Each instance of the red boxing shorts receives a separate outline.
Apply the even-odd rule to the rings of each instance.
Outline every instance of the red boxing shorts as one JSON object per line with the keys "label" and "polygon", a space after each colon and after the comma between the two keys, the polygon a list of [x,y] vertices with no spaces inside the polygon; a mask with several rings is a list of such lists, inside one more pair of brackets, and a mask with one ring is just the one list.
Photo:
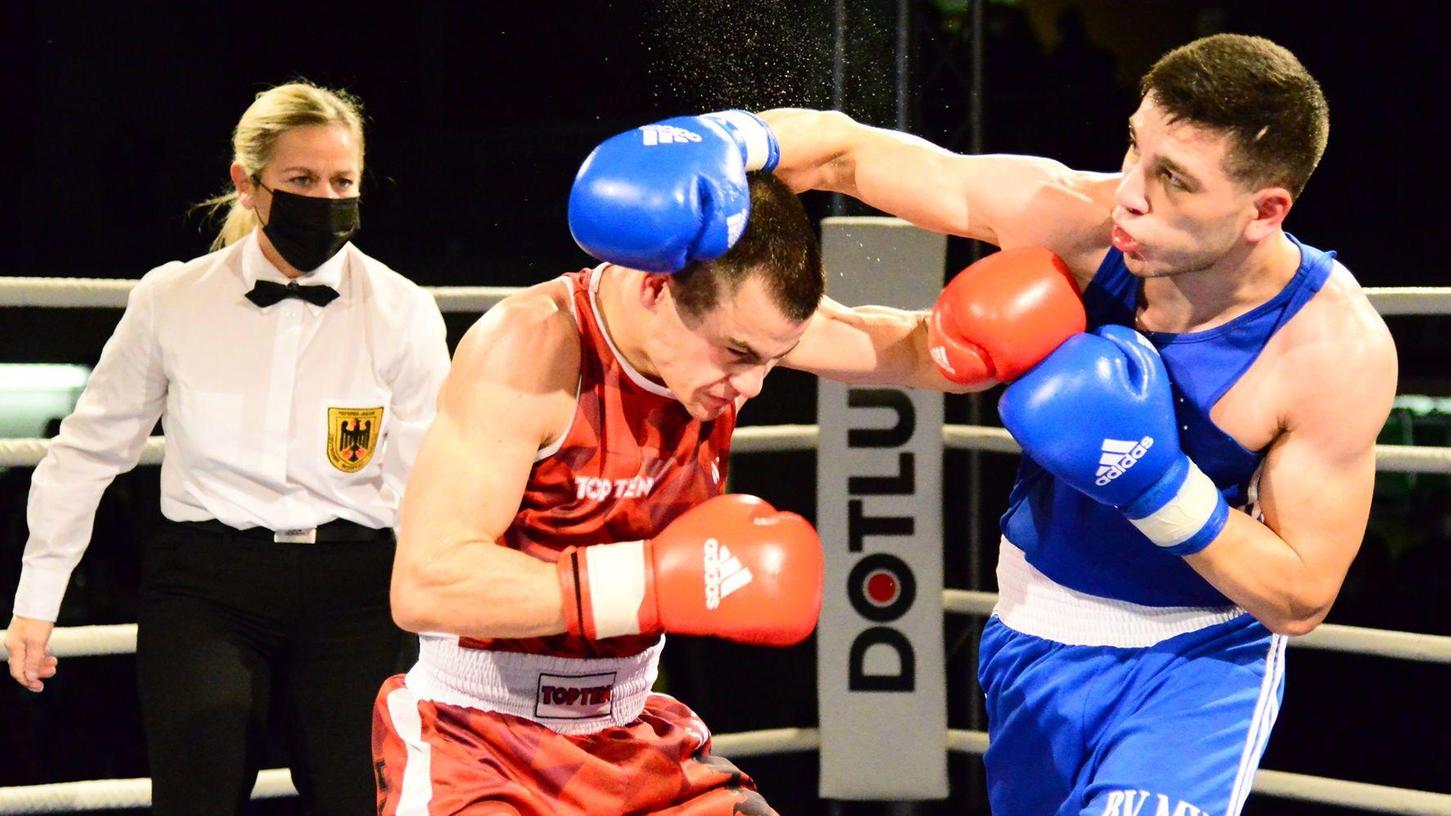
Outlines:
{"label": "red boxing shorts", "polygon": [[419,699],[398,674],[385,682],[374,705],[373,742],[379,816],[586,816],[594,814],[654,813],[681,816],[776,816],[748,776],[727,760],[710,755],[710,732],[686,705],[666,695],[650,693],[638,718],[625,725],[612,725],[592,733],[564,735],[524,717]]}

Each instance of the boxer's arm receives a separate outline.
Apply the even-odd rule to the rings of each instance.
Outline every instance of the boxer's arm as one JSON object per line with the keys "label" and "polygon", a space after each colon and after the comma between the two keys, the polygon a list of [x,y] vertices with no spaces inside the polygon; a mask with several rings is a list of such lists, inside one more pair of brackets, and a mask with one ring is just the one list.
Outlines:
{"label": "boxer's arm", "polygon": [[529,637],[561,633],[565,629],[560,592],[553,565],[496,543],[515,516],[537,451],[564,429],[574,400],[579,364],[578,338],[571,315],[538,287],[510,298],[489,311],[461,340],[440,395],[437,416],[425,437],[403,498],[391,595],[393,615],[400,627],[412,631],[439,631],[479,637]]}
{"label": "boxer's arm", "polygon": [[1294,411],[1287,419],[1287,427],[1268,451],[1258,490],[1263,523],[1243,513],[1230,513],[1230,522],[1210,546],[1185,560],[1214,586],[1276,633],[1299,635],[1313,630],[1329,612],[1361,543],[1370,512],[1375,471],[1374,444],[1388,414],[1396,388],[1396,355],[1383,326],[1370,337],[1339,343],[1321,343],[1315,361],[1287,359],[1286,374],[1296,378]]}
{"label": "boxer's arm", "polygon": [[945,378],[931,360],[928,344],[928,311],[913,311],[881,306],[847,307],[825,297],[797,346],[782,359],[782,365],[834,380],[861,385],[884,385],[960,393],[990,387],[995,381],[986,381],[973,386],[962,385]]}
{"label": "boxer's arm", "polygon": [[1112,199],[1119,175],[1074,171],[1054,160],[1029,156],[956,154],[912,135],[863,125],[838,112],[778,108],[760,113],[779,141],[780,162],[774,172],[796,191],[815,189],[842,193],[929,230],[973,238],[1004,247],[1045,246],[1065,259],[1084,283],[1108,246]]}
{"label": "boxer's arm", "polygon": [[824,298],[798,345],[782,360],[786,365],[845,382],[890,385],[960,393],[984,389],[1001,381],[1011,381],[1033,367],[1067,338],[1084,330],[1086,321],[1079,294],[1063,261],[1038,246],[995,252],[956,274],[927,313],[880,306],[850,308]]}

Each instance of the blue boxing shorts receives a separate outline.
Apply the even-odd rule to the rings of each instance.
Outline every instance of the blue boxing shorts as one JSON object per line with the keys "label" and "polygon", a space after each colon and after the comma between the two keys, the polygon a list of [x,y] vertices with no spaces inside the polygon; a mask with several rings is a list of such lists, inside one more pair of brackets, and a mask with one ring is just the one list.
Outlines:
{"label": "blue boxing shorts", "polygon": [[1000,604],[985,628],[980,647],[979,677],[987,698],[990,746],[985,757],[990,802],[995,816],[1238,816],[1247,796],[1283,697],[1285,637],[1272,633],[1241,609],[1153,608],[1085,595],[1054,584],[1022,560],[1021,551],[1006,545],[999,564]]}

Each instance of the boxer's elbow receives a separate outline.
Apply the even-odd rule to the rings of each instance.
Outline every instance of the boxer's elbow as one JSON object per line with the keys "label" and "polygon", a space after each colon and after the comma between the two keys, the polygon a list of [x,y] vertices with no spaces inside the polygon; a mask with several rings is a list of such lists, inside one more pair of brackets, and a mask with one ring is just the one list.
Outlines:
{"label": "boxer's elbow", "polygon": [[1320,625],[1328,614],[1335,598],[1335,593],[1328,593],[1317,591],[1307,591],[1289,595],[1270,613],[1259,616],[1260,621],[1275,634],[1296,637],[1308,634]]}
{"label": "boxer's elbow", "polygon": [[426,566],[417,566],[398,564],[395,568],[390,587],[390,604],[393,620],[398,627],[406,631],[416,633],[445,630],[439,613],[445,606],[443,597],[445,582]]}
{"label": "boxer's elbow", "polygon": [[402,580],[395,574],[390,591],[390,603],[392,618],[395,624],[404,631],[416,633],[428,630],[427,622],[424,618],[424,605],[417,603],[418,593],[415,587],[408,581]]}
{"label": "boxer's elbow", "polygon": [[762,112],[761,116],[776,135],[781,147],[781,159],[773,174],[797,193],[810,189],[831,191],[851,195],[855,192],[853,151],[857,148],[863,128],[842,112],[801,109],[778,109]]}
{"label": "boxer's elbow", "polygon": [[1273,633],[1291,637],[1298,637],[1308,634],[1318,627],[1324,619],[1324,614],[1316,615],[1290,615],[1279,617],[1261,618],[1261,622]]}

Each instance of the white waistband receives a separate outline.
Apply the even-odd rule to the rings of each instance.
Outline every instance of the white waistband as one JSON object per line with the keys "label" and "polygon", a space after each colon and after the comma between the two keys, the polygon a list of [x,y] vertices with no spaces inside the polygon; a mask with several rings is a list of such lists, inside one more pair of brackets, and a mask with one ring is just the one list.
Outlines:
{"label": "white waistband", "polygon": [[611,726],[628,724],[638,718],[657,676],[659,656],[665,639],[635,656],[585,659],[462,648],[455,637],[420,636],[420,659],[405,677],[405,684],[420,700],[509,714],[532,720],[564,735],[591,734]]}
{"label": "white waistband", "polygon": [[1245,613],[1238,607],[1153,607],[1086,594],[1057,584],[1026,561],[1025,552],[1004,538],[1001,540],[997,571],[1000,598],[993,612],[1009,627],[1020,632],[1065,644],[1135,648],[1147,647],[1176,636],[1228,621]]}

